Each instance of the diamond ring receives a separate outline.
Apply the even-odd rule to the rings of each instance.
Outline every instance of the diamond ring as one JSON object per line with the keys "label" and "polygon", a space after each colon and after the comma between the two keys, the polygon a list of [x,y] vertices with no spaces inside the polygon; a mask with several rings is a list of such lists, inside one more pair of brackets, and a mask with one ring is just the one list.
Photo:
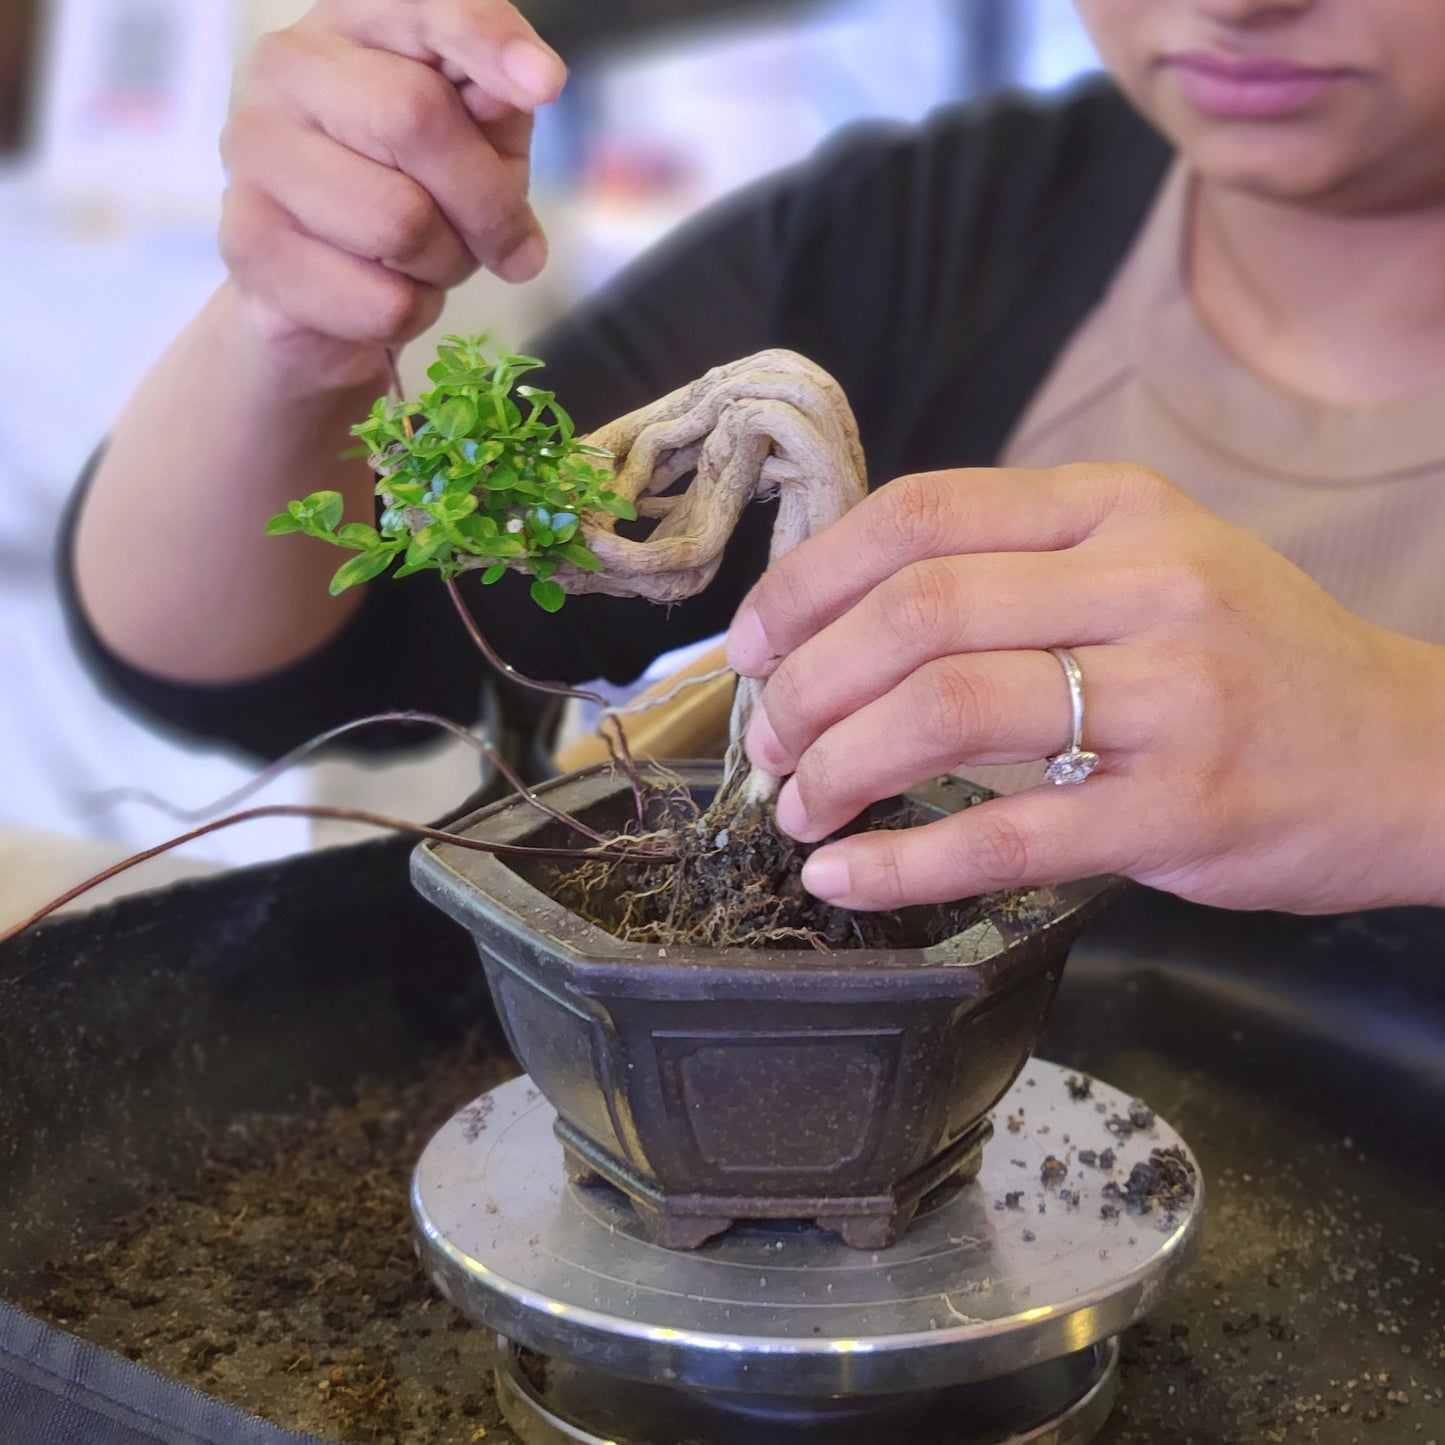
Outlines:
{"label": "diamond ring", "polygon": [[1057,785],[1078,784],[1088,778],[1099,762],[1099,754],[1082,749],[1084,707],[1083,698],[1083,676],[1079,664],[1071,651],[1065,648],[1050,648],[1050,653],[1059,663],[1063,671],[1069,688],[1071,712],[1071,737],[1068,749],[1048,759],[1045,774],[1047,780]]}

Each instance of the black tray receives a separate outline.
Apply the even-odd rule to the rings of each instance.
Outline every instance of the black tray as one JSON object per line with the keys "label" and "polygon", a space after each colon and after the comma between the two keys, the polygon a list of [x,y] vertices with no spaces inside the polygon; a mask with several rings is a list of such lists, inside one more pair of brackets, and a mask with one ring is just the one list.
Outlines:
{"label": "black tray", "polygon": [[[1445,912],[1405,909],[1321,919],[1213,912],[1135,889],[1089,929],[1070,962],[1040,1052],[1139,1093],[1187,1137],[1203,1162],[1209,1187],[1202,1259],[1185,1284],[1128,1340],[1120,1407],[1099,1441],[1423,1441],[1444,1434],[1445,1348],[1440,1317],[1442,1134],[1445,1111]],[[39,1261],[71,1249],[156,1182],[181,1183],[195,1167],[207,1134],[238,1112],[285,1105],[367,1075],[408,1074],[422,1055],[493,1016],[470,938],[410,891],[406,842],[382,841],[180,885],[44,924],[0,952],[0,1297],[22,1295]],[[145,1382],[136,1366],[0,1311],[0,1437],[7,1442],[294,1439],[218,1406],[230,1424],[222,1434],[160,1424],[154,1376],[146,1386],[153,1434],[126,1434],[113,1409],[62,1432],[63,1412],[89,1409],[77,1387],[43,1371],[58,1360],[121,1393]],[[50,1423],[36,1428],[35,1399],[49,1389]]]}

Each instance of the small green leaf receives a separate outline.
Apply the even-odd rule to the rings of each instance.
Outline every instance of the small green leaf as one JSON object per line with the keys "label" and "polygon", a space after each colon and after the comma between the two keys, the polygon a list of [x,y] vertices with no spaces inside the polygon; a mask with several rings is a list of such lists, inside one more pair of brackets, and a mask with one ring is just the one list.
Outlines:
{"label": "small green leaf", "polygon": [[363,550],[369,550],[381,545],[381,539],[376,529],[364,523],[352,522],[341,527],[337,533],[337,540],[344,545]]}
{"label": "small green leaf", "polygon": [[427,375],[431,380],[440,383],[449,378],[470,375],[472,368],[460,346],[444,343],[438,349],[438,360],[428,368]]}
{"label": "small green leaf", "polygon": [[515,557],[525,554],[527,550],[525,544],[513,536],[500,536],[492,538],[473,541],[471,549],[475,555],[503,558]]}
{"label": "small green leaf", "polygon": [[598,501],[601,508],[623,520],[636,520],[638,514],[635,507],[630,501],[611,491],[605,491],[599,494]]}
{"label": "small green leaf", "polygon": [[354,585],[371,580],[385,570],[391,559],[391,552],[378,550],[361,553],[347,560],[332,577],[329,588],[330,594],[334,596]]}
{"label": "small green leaf", "polygon": [[497,563],[489,567],[483,572],[481,580],[483,585],[490,585],[500,580],[509,570],[505,563]]}
{"label": "small green leaf", "polygon": [[430,511],[439,521],[457,523],[475,511],[478,505],[476,497],[470,493],[444,493],[430,503]]}
{"label": "small green leaf", "polygon": [[419,505],[425,500],[428,488],[420,482],[402,481],[394,481],[386,488],[395,501],[413,506]]}
{"label": "small green leaf", "polygon": [[584,571],[597,572],[603,570],[603,564],[581,540],[571,542],[561,548],[561,557]]}
{"label": "small green leaf", "polygon": [[531,584],[530,594],[533,601],[549,613],[556,613],[566,601],[566,594],[562,587],[554,581],[537,579]]}
{"label": "small green leaf", "polygon": [[458,524],[458,531],[469,540],[486,540],[497,536],[499,530],[497,521],[491,516],[475,513],[462,519]]}
{"label": "small green leaf", "polygon": [[437,431],[447,438],[452,439],[463,436],[477,424],[478,414],[476,403],[467,397],[451,397],[432,412],[431,419]]}
{"label": "small green leaf", "polygon": [[414,535],[406,553],[406,565],[412,567],[419,563],[431,560],[451,544],[444,529],[439,526],[431,525]]}
{"label": "small green leaf", "polygon": [[325,531],[334,531],[342,519],[344,512],[344,501],[340,494],[334,491],[320,491],[310,494],[303,502],[303,508],[310,512]]}
{"label": "small green leaf", "polygon": [[301,532],[303,528],[300,522],[288,512],[284,512],[271,517],[265,525],[265,535],[270,536],[278,536]]}
{"label": "small green leaf", "polygon": [[570,443],[574,435],[574,424],[570,414],[553,400],[548,408],[558,428],[563,440]]}

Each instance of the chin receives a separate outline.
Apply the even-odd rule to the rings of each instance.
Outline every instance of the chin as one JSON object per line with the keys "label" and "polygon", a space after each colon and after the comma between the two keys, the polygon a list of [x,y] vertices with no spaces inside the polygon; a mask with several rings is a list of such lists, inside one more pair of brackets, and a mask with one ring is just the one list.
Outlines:
{"label": "chin", "polygon": [[1264,198],[1295,204],[1314,201],[1324,205],[1338,204],[1350,191],[1359,166],[1359,157],[1340,144],[1336,127],[1297,121],[1212,121],[1181,107],[1165,105],[1150,108],[1154,122],[1173,142],[1197,174],[1213,183]]}
{"label": "chin", "polygon": [[1215,185],[1259,197],[1292,204],[1310,203],[1332,206],[1342,201],[1350,192],[1349,170],[1335,154],[1321,154],[1312,148],[1293,145],[1271,146],[1252,137],[1205,137],[1181,148],[1195,172]]}

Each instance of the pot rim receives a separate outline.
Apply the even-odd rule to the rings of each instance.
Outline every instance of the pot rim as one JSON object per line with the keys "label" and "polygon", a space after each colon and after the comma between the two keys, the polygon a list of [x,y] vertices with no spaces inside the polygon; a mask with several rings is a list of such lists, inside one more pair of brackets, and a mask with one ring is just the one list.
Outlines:
{"label": "pot rim", "polygon": [[[804,972],[835,976],[840,983],[873,971],[929,973],[975,967],[994,961],[1011,942],[991,916],[940,942],[916,948],[817,950],[808,947],[759,949],[629,943],[570,911],[517,871],[504,857],[427,839],[412,852],[412,882],[431,901],[469,927],[475,918],[461,913],[460,895],[484,896],[495,914],[565,950],[573,967],[609,973],[642,965],[653,971],[659,960],[686,965],[696,981]],[[1019,936],[1042,937],[1060,928],[1076,929],[1122,887],[1123,880],[1105,875],[1073,882],[998,892],[1022,894],[1022,902],[1047,911],[1046,921],[1019,926]],[[451,823],[451,831],[483,835],[496,842],[519,843],[554,822],[515,792]],[[606,762],[543,782],[529,790],[575,815],[627,789],[628,783]],[[905,794],[947,815],[993,795],[979,785],[949,775],[915,787]],[[715,787],[723,765],[716,760],[638,763],[642,777],[679,779],[692,788]]]}

